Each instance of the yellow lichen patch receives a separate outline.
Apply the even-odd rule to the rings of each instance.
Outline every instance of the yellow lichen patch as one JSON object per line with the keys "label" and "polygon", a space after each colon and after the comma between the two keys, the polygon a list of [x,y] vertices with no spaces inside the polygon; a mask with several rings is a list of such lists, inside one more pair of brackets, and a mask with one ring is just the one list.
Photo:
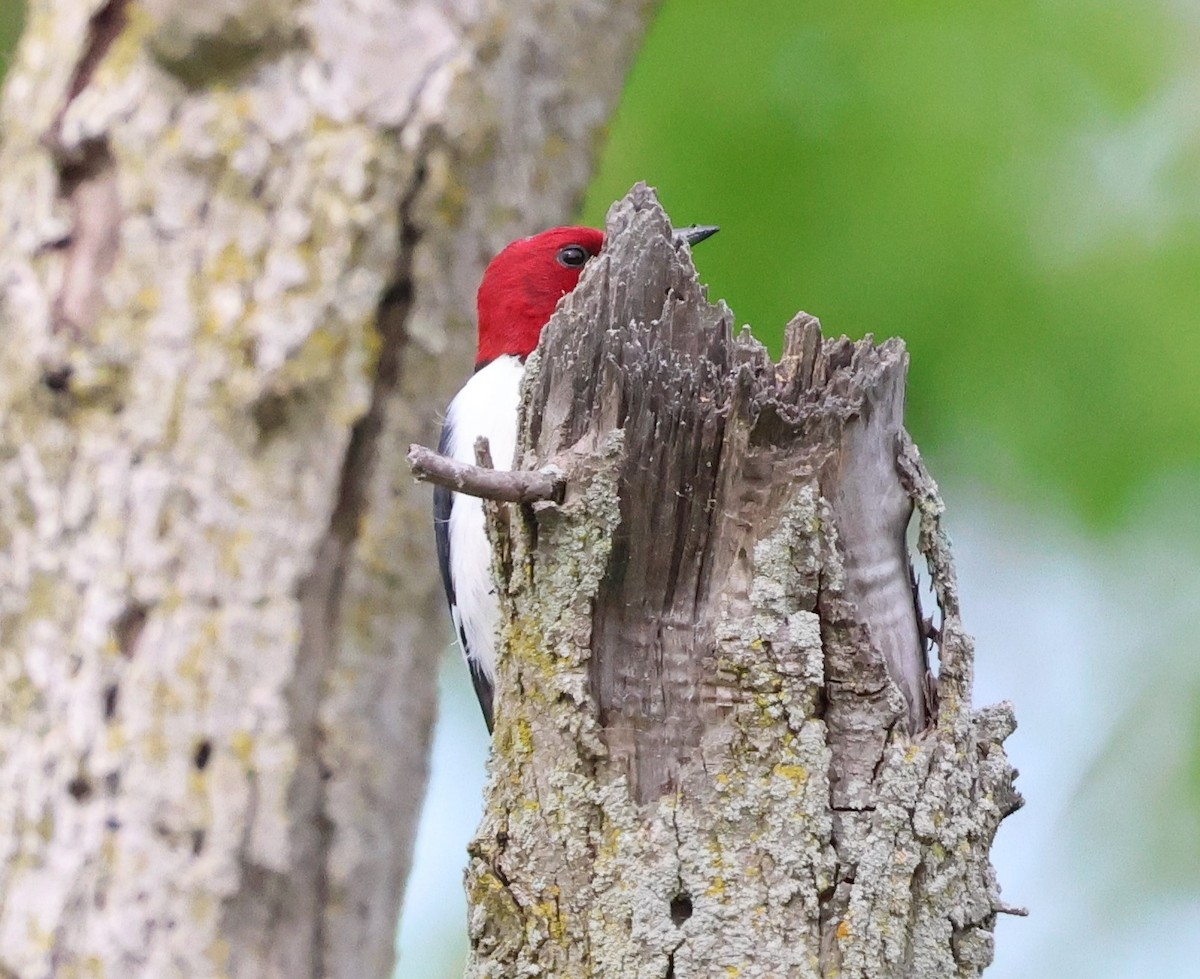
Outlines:
{"label": "yellow lichen patch", "polygon": [[507,894],[507,889],[494,872],[487,872],[477,875],[474,879],[475,883],[476,899],[482,898],[488,894]]}
{"label": "yellow lichen patch", "polygon": [[224,544],[219,550],[219,560],[221,571],[232,580],[240,576],[241,563],[240,556],[247,546],[254,542],[254,535],[248,528],[240,527],[230,534]]}
{"label": "yellow lichen patch", "polygon": [[176,684],[166,678],[159,678],[154,681],[153,696],[154,706],[161,715],[170,715],[182,712],[188,706]]}
{"label": "yellow lichen patch", "polygon": [[[344,614],[351,634],[364,648],[371,648],[371,639],[377,617],[385,612],[368,596],[361,596],[358,600],[348,603]],[[365,511],[360,519],[360,525],[367,523],[369,517]],[[363,540],[366,535],[360,534],[358,539]]]}
{"label": "yellow lichen patch", "polygon": [[134,298],[134,304],[140,312],[152,313],[157,311],[161,304],[161,292],[156,286],[145,285],[138,292]]}
{"label": "yellow lichen patch", "polygon": [[99,852],[101,860],[105,868],[110,869],[114,868],[117,862],[118,849],[116,843],[116,836],[112,833],[106,833],[102,841]]}
{"label": "yellow lichen patch", "polygon": [[720,898],[724,896],[726,889],[726,882],[724,878],[718,877],[712,880],[706,890],[706,896],[716,898]]}
{"label": "yellow lichen patch", "polygon": [[494,750],[501,755],[528,755],[533,750],[533,740],[532,727],[528,718],[523,713],[501,720],[496,729],[493,742]]}
{"label": "yellow lichen patch", "polygon": [[344,131],[344,124],[334,120],[329,116],[319,111],[313,113],[310,120],[309,131],[312,136],[337,135]]}
{"label": "yellow lichen patch", "polygon": [[53,931],[48,931],[39,927],[36,921],[31,916],[28,931],[28,936],[31,944],[39,951],[48,952],[55,946],[55,937]]}
{"label": "yellow lichen patch", "polygon": [[126,4],[124,16],[125,23],[109,47],[103,60],[96,70],[96,81],[101,84],[125,78],[143,55],[143,42],[152,32],[155,25],[153,19],[139,3]]}
{"label": "yellow lichen patch", "polygon": [[916,760],[921,754],[919,747],[915,745],[910,745],[906,748],[904,758],[905,762],[910,764]]}
{"label": "yellow lichen patch", "polygon": [[363,337],[363,349],[365,361],[364,368],[368,373],[374,373],[384,344],[383,335],[373,322],[368,324]]}
{"label": "yellow lichen patch", "polygon": [[22,716],[37,705],[40,701],[41,695],[38,690],[30,680],[27,674],[22,673],[10,681],[5,693],[5,704],[1,714],[6,723],[12,723],[13,719]]}
{"label": "yellow lichen patch", "polygon": [[441,194],[436,205],[436,213],[441,222],[448,228],[455,228],[460,224],[469,200],[469,193],[467,188],[463,183],[452,176],[447,175]]}
{"label": "yellow lichen patch", "polygon": [[46,808],[36,823],[36,832],[43,842],[49,841],[53,837],[55,824],[52,812]]}
{"label": "yellow lichen patch", "polygon": [[[323,327],[318,327],[311,332],[300,347],[285,362],[280,372],[280,379],[286,388],[300,387],[331,378],[342,364],[349,344],[346,334]],[[353,423],[366,405],[354,405],[353,417],[339,418],[339,422]]]}
{"label": "yellow lichen patch", "polygon": [[216,623],[210,620],[204,624],[200,636],[190,644],[179,662],[177,670],[180,678],[188,680],[199,685],[207,676],[205,666],[209,659],[209,651],[220,647],[220,638]]}
{"label": "yellow lichen patch", "polygon": [[836,936],[838,940],[846,940],[851,934],[851,928],[848,920],[844,919],[838,924],[836,931]]}
{"label": "yellow lichen patch", "polygon": [[227,974],[231,950],[229,943],[225,938],[216,938],[208,949],[207,956],[216,971],[222,976]]}
{"label": "yellow lichen patch", "polygon": [[56,611],[61,611],[57,600],[58,580],[55,576],[42,572],[35,572],[27,592],[26,611],[26,619],[33,620],[52,617]]}
{"label": "yellow lichen patch", "polygon": [[609,140],[610,126],[606,123],[601,123],[592,126],[589,130],[587,136],[587,141],[592,158],[597,158]]}
{"label": "yellow lichen patch", "polygon": [[605,860],[615,860],[619,857],[621,850],[621,830],[614,824],[608,823],[606,831],[597,849],[597,862]]}
{"label": "yellow lichen patch", "polygon": [[230,241],[216,256],[205,271],[206,281],[210,284],[229,282],[234,283],[246,282],[257,275],[257,270],[253,269],[250,263],[240,247]]}
{"label": "yellow lichen patch", "polygon": [[142,743],[146,758],[150,763],[158,765],[164,764],[169,756],[169,749],[165,738],[160,730],[153,730],[145,736]]}
{"label": "yellow lichen patch", "polygon": [[254,746],[254,740],[251,734],[243,729],[235,732],[230,739],[230,747],[236,758],[245,765],[249,765],[252,758]]}
{"label": "yellow lichen patch", "polygon": [[[181,592],[178,588],[172,587],[166,590],[158,604],[158,610],[160,614],[170,614],[176,612],[182,607],[184,599]],[[160,522],[159,526],[161,535],[165,536],[165,531],[168,527]]]}
{"label": "yellow lichen patch", "polygon": [[741,974],[741,970],[738,966],[728,965],[725,969],[726,976],[730,979],[737,979]]}
{"label": "yellow lichen patch", "polygon": [[543,147],[543,154],[546,159],[552,160],[560,157],[566,154],[571,147],[570,143],[557,133],[551,133],[545,141]]}
{"label": "yellow lichen patch", "polygon": [[780,763],[775,765],[772,771],[775,776],[786,779],[794,784],[797,790],[804,785],[808,779],[809,773],[807,768],[798,764],[788,764]]}
{"label": "yellow lichen patch", "polygon": [[188,786],[188,790],[191,795],[202,799],[207,796],[207,771],[199,770],[194,766],[189,767]]}
{"label": "yellow lichen patch", "polygon": [[216,902],[210,893],[201,891],[195,894],[190,902],[193,921],[199,921],[211,920],[217,908]]}
{"label": "yellow lichen patch", "polygon": [[[242,89],[232,87],[226,79],[216,79],[207,88],[214,107],[214,112],[206,128],[206,135],[212,139],[220,153],[227,157],[231,156],[246,143],[246,121],[254,117],[254,103],[250,93]],[[221,185],[226,185],[240,176],[234,170],[225,170],[219,179]]]}
{"label": "yellow lichen patch", "polygon": [[557,942],[561,942],[568,934],[565,918],[561,911],[561,906],[557,899],[558,895],[558,887],[551,887],[552,900],[543,901],[535,904],[532,910],[536,918],[544,922],[551,938]]}
{"label": "yellow lichen patch", "polygon": [[524,616],[518,616],[507,628],[504,636],[510,661],[519,664],[526,705],[545,704],[549,699],[551,688],[551,679],[560,665],[556,656],[542,645],[540,630]]}

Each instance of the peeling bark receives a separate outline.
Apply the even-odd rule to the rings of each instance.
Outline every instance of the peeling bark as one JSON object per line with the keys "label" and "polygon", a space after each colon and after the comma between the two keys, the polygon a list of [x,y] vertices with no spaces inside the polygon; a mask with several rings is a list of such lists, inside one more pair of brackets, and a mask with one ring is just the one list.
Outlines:
{"label": "peeling bark", "polygon": [[0,798],[0,975],[383,976],[391,969],[395,925],[424,786],[437,657],[449,642],[427,526],[428,493],[406,475],[405,446],[435,436],[437,413],[471,365],[471,300],[484,260],[512,237],[564,220],[585,188],[593,153],[649,14],[646,0],[564,5],[522,0],[502,5],[428,0],[53,0],[33,5],[0,104]]}
{"label": "peeling bark", "polygon": [[[902,417],[907,356],[902,343],[824,339],[817,321],[801,313],[789,326],[779,364],[746,332],[734,339],[729,309],[709,303],[653,194],[641,185],[610,212],[607,245],[558,309],[526,371],[520,469],[556,465],[567,477],[564,501],[493,511],[504,608],[493,761],[485,818],[474,842],[468,876],[472,979],[538,974],[565,977],[972,977],[988,965],[999,896],[988,852],[999,822],[1020,803],[1001,744],[1015,724],[1009,704],[971,711],[971,647],[963,627],[937,490],[904,432]],[[904,537],[915,502],[922,546],[942,612],[939,691],[934,698]]]}

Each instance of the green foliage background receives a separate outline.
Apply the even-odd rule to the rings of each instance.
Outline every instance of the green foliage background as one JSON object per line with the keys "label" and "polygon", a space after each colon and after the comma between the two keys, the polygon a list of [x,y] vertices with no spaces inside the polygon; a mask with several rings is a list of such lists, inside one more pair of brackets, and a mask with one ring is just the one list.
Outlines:
{"label": "green foliage background", "polygon": [[25,10],[23,3],[8,0],[0,7],[0,79],[4,72],[7,67],[9,56],[23,23]]}
{"label": "green foliage background", "polygon": [[696,253],[711,288],[773,344],[797,306],[820,316],[828,332],[902,334],[912,350],[911,425],[921,446],[1005,496],[1049,495],[1067,502],[1095,526],[1121,520],[1148,476],[1197,467],[1200,399],[1196,394],[1200,347],[1200,115],[1185,102],[1200,98],[1195,69],[1200,29],[1197,4],[1092,0],[987,0],[971,4],[915,0],[896,2],[668,0],[635,68],[585,211],[591,222],[636,178],[655,183],[676,221],[720,223],[724,231]]}

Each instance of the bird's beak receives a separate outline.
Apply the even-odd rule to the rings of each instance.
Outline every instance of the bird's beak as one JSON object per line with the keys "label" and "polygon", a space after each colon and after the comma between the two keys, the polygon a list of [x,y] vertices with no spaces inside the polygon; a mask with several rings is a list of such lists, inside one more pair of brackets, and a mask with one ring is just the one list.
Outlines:
{"label": "bird's beak", "polygon": [[712,236],[720,230],[718,226],[693,225],[693,226],[673,230],[673,238],[676,244],[686,243],[693,246]]}

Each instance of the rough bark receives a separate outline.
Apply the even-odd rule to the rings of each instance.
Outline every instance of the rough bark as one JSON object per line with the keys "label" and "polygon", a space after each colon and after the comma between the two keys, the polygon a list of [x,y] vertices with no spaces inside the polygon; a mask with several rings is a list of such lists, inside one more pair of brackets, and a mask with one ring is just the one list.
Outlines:
{"label": "rough bark", "polygon": [[509,238],[567,218],[586,184],[595,146],[644,27],[648,0],[472,2],[468,0],[44,0],[34,3],[0,106],[0,738],[0,974],[8,976],[382,976],[391,969],[394,930],[423,788],[434,697],[434,661],[448,642],[428,528],[428,490],[413,485],[402,459],[410,441],[432,439],[439,409],[470,368],[471,299],[484,260]]}
{"label": "rough bark", "polygon": [[[472,977],[915,977],[977,976],[991,959],[993,923],[1001,906],[988,852],[1000,819],[1019,804],[1001,742],[1015,725],[1009,705],[971,711],[972,646],[962,627],[937,490],[902,427],[906,354],[901,341],[823,339],[817,321],[801,313],[790,325],[779,364],[746,332],[734,339],[729,309],[708,303],[686,250],[672,244],[667,220],[650,191],[641,186],[610,212],[608,244],[548,325],[524,386],[521,469],[556,464],[567,476],[564,502],[494,510],[505,613],[493,760],[485,818],[473,844],[468,877]],[[939,691],[934,697],[903,535],[915,502],[921,543],[942,611]]]}

